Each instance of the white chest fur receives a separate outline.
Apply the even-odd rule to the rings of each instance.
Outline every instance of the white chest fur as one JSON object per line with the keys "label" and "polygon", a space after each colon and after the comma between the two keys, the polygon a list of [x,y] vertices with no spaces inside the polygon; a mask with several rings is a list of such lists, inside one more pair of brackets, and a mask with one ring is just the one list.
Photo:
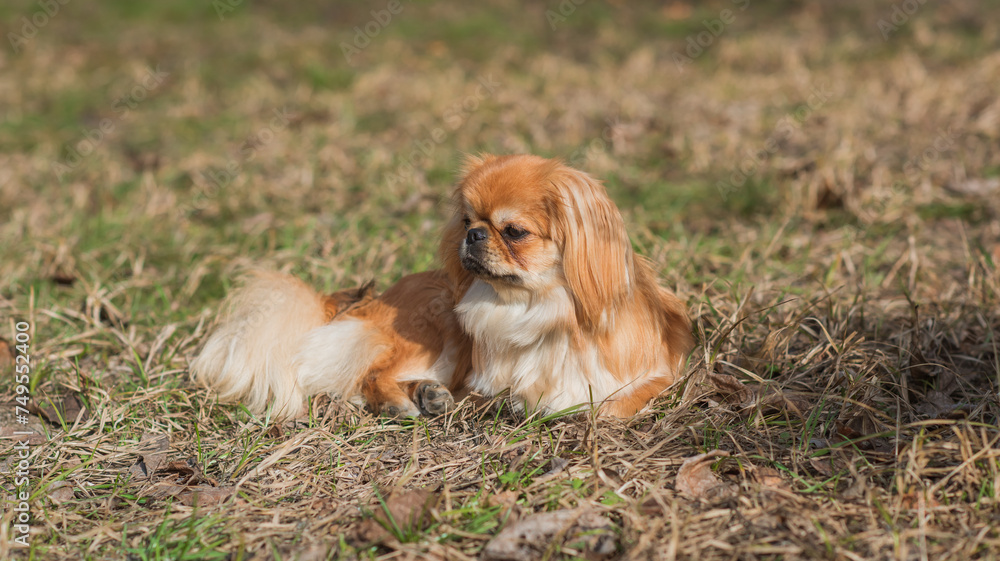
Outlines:
{"label": "white chest fur", "polygon": [[577,404],[598,403],[622,388],[624,384],[608,372],[596,347],[588,341],[574,333],[575,313],[570,295],[562,288],[555,289],[543,298],[503,299],[491,286],[477,279],[457,307],[456,311],[463,326],[473,339],[473,371],[470,378],[471,388],[487,395],[494,395],[509,388],[513,397],[531,409],[538,407],[551,411],[558,411]]}

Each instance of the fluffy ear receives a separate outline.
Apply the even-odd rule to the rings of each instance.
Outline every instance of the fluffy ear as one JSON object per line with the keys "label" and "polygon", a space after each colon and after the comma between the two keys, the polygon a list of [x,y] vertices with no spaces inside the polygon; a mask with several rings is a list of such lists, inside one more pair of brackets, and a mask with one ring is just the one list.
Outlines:
{"label": "fluffy ear", "polygon": [[636,281],[634,255],[622,216],[600,183],[584,173],[574,169],[563,167],[549,176],[556,193],[550,214],[555,218],[553,238],[561,244],[564,274],[574,297],[578,319],[584,326],[601,327],[612,315],[612,307],[632,293]]}
{"label": "fluffy ear", "polygon": [[659,294],[661,317],[661,324],[663,328],[663,338],[668,354],[668,361],[671,366],[676,366],[675,374],[679,376],[686,360],[696,344],[692,332],[692,325],[684,303],[673,292],[661,287],[656,287]]}

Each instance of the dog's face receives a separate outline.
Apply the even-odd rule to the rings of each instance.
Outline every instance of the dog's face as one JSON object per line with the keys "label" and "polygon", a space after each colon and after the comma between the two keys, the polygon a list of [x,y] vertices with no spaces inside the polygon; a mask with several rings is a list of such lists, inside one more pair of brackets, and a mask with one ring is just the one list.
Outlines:
{"label": "dog's face", "polygon": [[557,282],[562,259],[557,243],[553,240],[551,218],[544,184],[550,167],[545,162],[532,159],[519,165],[509,165],[491,169],[475,166],[466,177],[460,189],[459,207],[456,211],[462,224],[464,234],[458,244],[458,256],[464,269],[500,290],[521,289],[536,292],[544,291]]}
{"label": "dog's face", "polygon": [[542,298],[554,288],[565,287],[572,294],[579,319],[584,323],[593,323],[631,291],[634,278],[633,254],[621,215],[600,184],[585,174],[555,161],[532,155],[469,158],[466,173],[456,192],[456,214],[445,233],[442,249],[448,270],[454,274],[458,268],[488,283],[500,294],[514,295],[519,293]]}

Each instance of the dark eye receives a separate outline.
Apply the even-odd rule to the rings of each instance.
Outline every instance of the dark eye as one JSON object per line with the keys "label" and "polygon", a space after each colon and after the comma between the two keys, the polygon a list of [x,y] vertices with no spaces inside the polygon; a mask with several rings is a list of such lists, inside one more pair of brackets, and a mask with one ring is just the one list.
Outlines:
{"label": "dark eye", "polygon": [[528,233],[527,231],[516,226],[512,225],[508,225],[503,231],[504,236],[512,240],[516,240],[525,237]]}
{"label": "dark eye", "polygon": [[471,221],[468,217],[464,217],[463,219],[463,223],[466,228],[467,228],[471,225]]}

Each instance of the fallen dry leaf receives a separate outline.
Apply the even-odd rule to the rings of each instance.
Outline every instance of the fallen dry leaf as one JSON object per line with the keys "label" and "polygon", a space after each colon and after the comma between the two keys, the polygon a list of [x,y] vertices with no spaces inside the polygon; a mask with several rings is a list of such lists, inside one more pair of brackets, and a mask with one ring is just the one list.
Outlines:
{"label": "fallen dry leaf", "polygon": [[82,421],[86,420],[86,416],[81,417],[81,413],[85,413],[85,408],[81,399],[75,392],[70,394],[66,395],[62,403],[62,410],[64,418],[68,422],[72,421],[74,422],[78,419]]}
{"label": "fallen dry leaf", "polygon": [[232,496],[236,490],[235,486],[219,486],[217,481],[213,478],[205,476],[193,460],[167,462],[166,458],[169,448],[169,439],[167,435],[151,433],[144,433],[139,446],[142,453],[139,460],[129,468],[129,472],[139,478],[160,479],[139,491],[138,495],[158,499],[173,498],[184,505],[209,504],[217,504]]}
{"label": "fallen dry leaf", "polygon": [[787,412],[792,413],[804,420],[807,416],[812,404],[806,397],[779,391],[777,393],[769,394],[762,400],[761,404],[765,407],[770,408],[778,412]]}
{"label": "fallen dry leaf", "polygon": [[203,505],[211,505],[220,503],[234,494],[235,486],[216,487],[200,485],[196,486],[178,485],[162,482],[154,485],[141,493],[144,496],[159,499],[173,498],[188,506]]}
{"label": "fallen dry leaf", "polygon": [[927,391],[924,401],[915,407],[915,411],[920,415],[926,418],[933,419],[951,418],[963,416],[963,412],[955,402],[944,392],[935,390]]}
{"label": "fallen dry leaf", "polygon": [[199,471],[197,468],[186,461],[174,461],[168,463],[158,470],[162,472],[175,472],[184,475],[192,475]]}
{"label": "fallen dry leaf", "polygon": [[146,468],[141,460],[133,464],[129,467],[128,472],[134,479],[143,478],[147,477]]}
{"label": "fallen dry leaf", "polygon": [[[48,441],[46,434],[46,428],[36,415],[28,415],[25,423],[18,422],[24,418],[17,413],[18,402],[0,403],[0,438],[7,442],[27,440],[28,444],[33,445],[43,444]],[[17,434],[26,432],[31,434]]]}
{"label": "fallen dry leaf", "polygon": [[731,490],[730,485],[722,482],[710,467],[716,458],[730,456],[729,452],[718,450],[714,450],[707,453],[688,458],[682,463],[676,479],[675,490],[697,498],[705,498],[709,496],[718,496]]}
{"label": "fallen dry leaf", "polygon": [[844,500],[862,499],[866,497],[867,484],[866,477],[858,476],[853,481],[840,495],[840,498]]}
{"label": "fallen dry leaf", "polygon": [[13,366],[15,358],[10,345],[5,339],[0,338],[0,372],[5,371]]}
{"label": "fallen dry leaf", "polygon": [[838,421],[835,426],[838,435],[849,440],[855,440],[858,448],[864,450],[885,450],[888,443],[886,439],[879,437],[871,437],[872,434],[877,433],[882,429],[872,414],[862,412],[842,422]]}
{"label": "fallen dry leaf", "polygon": [[597,512],[577,509],[548,512],[531,515],[516,523],[505,528],[484,548],[482,558],[500,561],[526,561],[538,559],[558,539],[557,544],[584,552],[585,557],[599,558],[613,554],[617,549],[616,538],[609,521],[601,516]]}
{"label": "fallen dry leaf", "polygon": [[755,467],[751,473],[751,479],[760,487],[759,496],[766,500],[777,500],[783,498],[787,498],[792,492],[791,486],[781,475],[779,471],[773,468],[765,467]]}
{"label": "fallen dry leaf", "polygon": [[751,408],[759,404],[763,407],[782,412],[787,411],[804,418],[813,404],[805,397],[769,386],[762,386],[758,384],[744,384],[732,375],[709,372],[706,378],[713,386],[717,395],[722,398],[722,402],[740,405],[745,408]]}
{"label": "fallen dry leaf", "polygon": [[745,403],[751,401],[756,393],[751,388],[743,384],[736,377],[726,374],[720,374],[712,372],[708,372],[706,378],[713,386],[718,394],[722,397],[724,402],[731,403]]}
{"label": "fallen dry leaf", "polygon": [[839,435],[847,439],[856,439],[863,436],[856,428],[860,422],[853,419],[850,421],[845,423],[837,422],[835,427],[838,435]]}
{"label": "fallen dry leaf", "polygon": [[669,508],[661,497],[651,496],[638,505],[638,511],[645,516],[662,516],[669,511]]}
{"label": "fallen dry leaf", "polygon": [[809,463],[817,473],[823,477],[831,477],[833,474],[833,467],[831,459],[828,457],[818,457],[814,458],[810,458]]}
{"label": "fallen dry leaf", "polygon": [[360,547],[367,547],[381,543],[392,538],[392,535],[386,529],[373,519],[369,518],[357,525],[353,537],[351,541],[353,545]]}
{"label": "fallen dry leaf", "polygon": [[58,505],[74,499],[75,495],[72,487],[67,481],[57,481],[48,487],[48,498],[54,503]]}
{"label": "fallen dry leaf", "polygon": [[85,421],[87,417],[86,410],[81,400],[76,393],[70,392],[56,398],[44,398],[36,402],[32,401],[28,407],[31,412],[50,423],[56,425],[61,425],[61,421],[69,425],[73,424],[78,420]]}
{"label": "fallen dry leaf", "polygon": [[232,496],[236,490],[235,486],[212,487],[208,486],[196,486],[192,487],[188,487],[186,491],[180,494],[178,498],[185,504],[192,506],[196,504],[204,505],[217,504],[222,502]]}
{"label": "fallen dry leaf", "polygon": [[142,435],[139,445],[139,449],[141,454],[139,460],[129,469],[129,473],[139,477],[151,477],[160,467],[166,463],[167,452],[169,451],[169,437],[165,435],[146,432]]}
{"label": "fallen dry leaf", "polygon": [[205,476],[201,470],[196,464],[196,462],[193,458],[186,461],[174,461],[160,467],[156,473],[175,473],[181,476],[176,483],[192,486],[202,483],[208,483],[213,486],[218,486],[218,481],[213,478]]}
{"label": "fallen dry leaf", "polygon": [[392,493],[386,501],[375,513],[375,518],[394,525],[404,532],[408,529],[417,530],[423,529],[431,522],[430,511],[435,505],[438,495],[426,488]]}
{"label": "fallen dry leaf", "polygon": [[556,456],[551,459],[550,462],[548,471],[543,474],[540,478],[545,478],[557,475],[563,471],[569,464],[568,460]]}
{"label": "fallen dry leaf", "polygon": [[364,521],[359,525],[356,535],[359,542],[366,544],[373,544],[382,542],[391,537],[393,532],[398,531],[404,533],[423,530],[432,522],[431,510],[435,507],[439,496],[430,489],[415,489],[417,490],[398,491],[391,493],[387,499],[372,505],[373,517]]}
{"label": "fallen dry leaf", "polygon": [[790,489],[789,485],[785,479],[781,476],[779,471],[773,468],[763,467],[758,467],[753,470],[751,475],[754,481],[763,486],[779,489],[786,490]]}
{"label": "fallen dry leaf", "polygon": [[515,491],[511,491],[504,491],[488,496],[487,503],[491,506],[500,506],[506,508],[510,508],[514,506],[519,496],[519,492]]}

